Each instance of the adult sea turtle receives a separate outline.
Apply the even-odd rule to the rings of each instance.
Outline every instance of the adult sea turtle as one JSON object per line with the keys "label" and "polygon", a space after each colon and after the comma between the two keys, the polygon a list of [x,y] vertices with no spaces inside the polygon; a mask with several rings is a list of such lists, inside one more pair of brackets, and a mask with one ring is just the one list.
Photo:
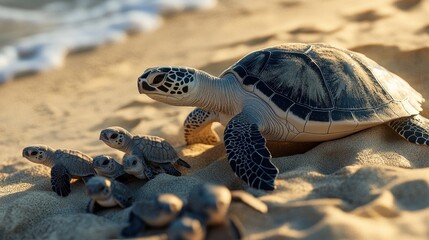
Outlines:
{"label": "adult sea turtle", "polygon": [[159,101],[174,105],[198,107],[185,119],[185,138],[188,144],[199,142],[213,144],[219,139],[211,128],[212,122],[220,122],[225,125],[224,140],[228,160],[234,172],[252,187],[272,191],[275,187],[274,181],[279,171],[271,162],[271,155],[266,146],[266,140],[292,142],[317,142],[337,139],[367,128],[387,123],[392,129],[410,142],[429,145],[429,120],[419,115],[424,98],[404,80],[365,56],[355,52],[323,44],[312,44],[290,43],[255,51],[245,56],[226,70],[218,78],[203,71],[185,67],[156,67],[147,69],[138,79],[139,92]]}

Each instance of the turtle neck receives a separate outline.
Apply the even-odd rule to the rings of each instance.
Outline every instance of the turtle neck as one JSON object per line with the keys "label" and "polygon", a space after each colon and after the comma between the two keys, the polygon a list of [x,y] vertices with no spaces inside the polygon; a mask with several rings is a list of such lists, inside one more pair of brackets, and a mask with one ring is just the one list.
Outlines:
{"label": "turtle neck", "polygon": [[195,93],[192,104],[193,105],[204,109],[210,111],[220,112],[229,115],[235,115],[236,113],[241,111],[243,95],[245,94],[244,91],[237,80],[233,74],[226,74],[221,78],[215,77],[205,72],[201,71],[197,71],[196,76],[196,81],[198,84],[198,88]]}

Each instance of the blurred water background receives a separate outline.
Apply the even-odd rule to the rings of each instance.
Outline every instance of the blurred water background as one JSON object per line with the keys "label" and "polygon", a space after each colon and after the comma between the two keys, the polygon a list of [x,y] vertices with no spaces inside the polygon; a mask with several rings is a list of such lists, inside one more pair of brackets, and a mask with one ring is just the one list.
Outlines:
{"label": "blurred water background", "polygon": [[63,66],[65,57],[68,53],[75,52],[125,40],[128,34],[138,32],[147,32],[155,29],[162,24],[162,14],[166,12],[177,12],[189,10],[208,9],[216,4],[216,0],[61,0],[0,0],[0,83],[6,82],[20,75],[45,71]]}

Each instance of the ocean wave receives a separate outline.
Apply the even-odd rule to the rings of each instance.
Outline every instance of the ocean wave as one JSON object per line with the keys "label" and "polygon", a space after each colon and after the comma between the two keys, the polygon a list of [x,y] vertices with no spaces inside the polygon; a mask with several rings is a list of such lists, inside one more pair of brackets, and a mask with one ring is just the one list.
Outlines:
{"label": "ocean wave", "polygon": [[162,12],[176,12],[190,10],[206,9],[214,6],[218,2],[214,0],[124,0],[120,1],[108,0],[89,8],[79,7],[71,11],[68,5],[62,2],[55,2],[48,4],[41,9],[33,10],[0,7],[0,21],[4,22],[24,24],[36,28],[49,30],[18,39],[14,43],[3,46],[0,50],[0,84],[20,75],[41,72],[60,67],[64,64],[65,57],[69,53],[97,47],[101,45],[123,41],[129,33],[152,31],[162,25]]}

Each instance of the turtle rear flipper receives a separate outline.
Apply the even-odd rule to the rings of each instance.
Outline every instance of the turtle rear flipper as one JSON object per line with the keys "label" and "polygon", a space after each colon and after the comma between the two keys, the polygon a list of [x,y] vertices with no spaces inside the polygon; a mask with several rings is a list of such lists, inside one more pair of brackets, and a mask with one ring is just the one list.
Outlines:
{"label": "turtle rear flipper", "polygon": [[207,111],[201,108],[196,108],[189,114],[184,123],[184,134],[187,145],[189,145],[197,143],[201,143],[205,144],[214,145],[220,141],[219,137],[212,129],[212,122],[219,122],[219,113],[211,111]]}
{"label": "turtle rear flipper", "polygon": [[70,187],[70,183],[71,177],[67,170],[63,165],[59,164],[52,166],[51,173],[51,180],[52,190],[56,192],[59,196],[65,197],[68,196],[71,191]]}
{"label": "turtle rear flipper", "polygon": [[176,169],[171,163],[163,163],[159,165],[161,166],[161,167],[165,172],[166,173],[170,175],[177,176],[181,176],[181,172]]}
{"label": "turtle rear flipper", "polygon": [[132,212],[130,212],[129,219],[129,225],[126,227],[121,231],[121,235],[125,237],[132,237],[136,236],[139,232],[143,231],[146,227],[146,225],[143,220],[138,217]]}
{"label": "turtle rear flipper", "polygon": [[389,126],[400,135],[404,138],[410,142],[417,144],[422,144],[429,145],[429,120],[420,115],[416,115],[411,117],[397,119],[389,122]]}
{"label": "turtle rear flipper", "polygon": [[186,168],[191,168],[191,166],[185,161],[179,158],[177,161],[177,164]]}

